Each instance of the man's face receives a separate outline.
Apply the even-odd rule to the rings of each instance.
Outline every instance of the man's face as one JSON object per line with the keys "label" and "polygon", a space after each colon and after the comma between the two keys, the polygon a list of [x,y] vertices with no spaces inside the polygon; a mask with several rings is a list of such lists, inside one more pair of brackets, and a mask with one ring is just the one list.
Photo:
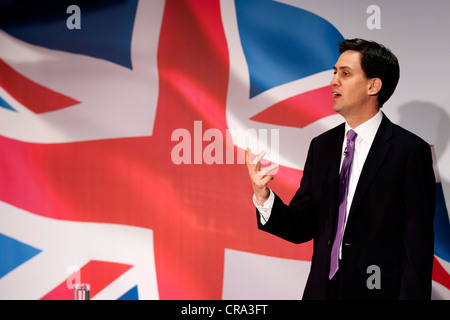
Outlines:
{"label": "man's face", "polygon": [[341,54],[334,68],[334,76],[331,82],[333,97],[333,110],[339,113],[344,117],[349,116],[361,111],[361,110],[366,104],[370,96],[368,92],[369,84],[370,80],[366,78],[365,74],[361,66],[361,54],[355,51],[347,50]]}

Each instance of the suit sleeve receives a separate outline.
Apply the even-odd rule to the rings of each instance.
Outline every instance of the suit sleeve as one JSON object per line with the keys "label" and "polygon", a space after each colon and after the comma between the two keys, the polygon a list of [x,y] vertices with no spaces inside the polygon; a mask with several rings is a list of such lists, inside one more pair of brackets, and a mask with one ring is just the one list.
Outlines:
{"label": "suit sleeve", "polygon": [[435,199],[436,185],[432,162],[431,150],[429,145],[424,142],[415,146],[410,154],[406,167],[406,171],[404,185],[404,194],[406,210],[403,219],[403,240],[404,246],[403,269],[400,296],[400,299],[431,299],[432,272],[432,268],[434,256],[434,230],[433,225],[435,209]]}
{"label": "suit sleeve", "polygon": [[274,192],[275,197],[269,220],[263,225],[260,221],[258,211],[257,213],[259,229],[263,230],[293,243],[301,243],[306,242],[312,239],[314,233],[313,229],[312,200],[311,192],[312,188],[313,156],[313,150],[314,138],[310,146],[301,181],[300,187],[288,205],[285,204],[278,195]]}

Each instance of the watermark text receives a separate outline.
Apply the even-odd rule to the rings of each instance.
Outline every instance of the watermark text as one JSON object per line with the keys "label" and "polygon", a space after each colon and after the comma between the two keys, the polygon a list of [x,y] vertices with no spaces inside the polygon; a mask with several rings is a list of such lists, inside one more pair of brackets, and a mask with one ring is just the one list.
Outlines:
{"label": "watermark text", "polygon": [[[279,163],[279,129],[226,129],[225,133],[219,129],[211,128],[204,130],[202,121],[194,121],[193,130],[182,128],[175,129],[171,135],[171,141],[179,142],[171,149],[171,159],[173,163],[177,165],[184,164],[245,164],[245,155],[244,150],[248,147],[253,152],[265,150],[267,153],[267,161],[274,163]],[[235,153],[235,146],[245,146]]]}

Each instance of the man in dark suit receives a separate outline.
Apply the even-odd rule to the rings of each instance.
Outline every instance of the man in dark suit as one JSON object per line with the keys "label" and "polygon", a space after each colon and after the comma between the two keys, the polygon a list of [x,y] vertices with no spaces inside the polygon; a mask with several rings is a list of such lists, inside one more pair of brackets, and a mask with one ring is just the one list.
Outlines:
{"label": "man in dark suit", "polygon": [[397,59],[391,51],[377,43],[360,39],[342,41],[339,47],[341,54],[334,68],[334,76],[331,82],[333,98],[333,110],[344,116],[345,122],[313,139],[308,152],[300,187],[287,206],[267,185],[274,178],[269,172],[274,169],[274,164],[263,169],[260,164],[264,151],[251,160],[247,149],[246,161],[253,188],[259,228],[294,243],[302,243],[313,239],[313,253],[310,272],[302,299],[430,299],[434,241],[433,223],[435,204],[435,181],[429,144],[413,134],[392,123],[380,110],[395,90],[399,77],[399,67]]}

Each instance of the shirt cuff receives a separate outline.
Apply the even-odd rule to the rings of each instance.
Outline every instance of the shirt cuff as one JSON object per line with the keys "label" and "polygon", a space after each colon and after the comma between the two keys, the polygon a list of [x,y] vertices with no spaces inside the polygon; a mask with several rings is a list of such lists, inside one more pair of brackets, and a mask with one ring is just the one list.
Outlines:
{"label": "shirt cuff", "polygon": [[267,199],[263,206],[261,206],[257,200],[255,195],[253,195],[253,202],[255,206],[260,214],[260,220],[261,224],[265,225],[267,222],[271,214],[271,212],[274,202],[275,197],[273,191],[269,188],[270,193],[269,196],[268,201]]}

